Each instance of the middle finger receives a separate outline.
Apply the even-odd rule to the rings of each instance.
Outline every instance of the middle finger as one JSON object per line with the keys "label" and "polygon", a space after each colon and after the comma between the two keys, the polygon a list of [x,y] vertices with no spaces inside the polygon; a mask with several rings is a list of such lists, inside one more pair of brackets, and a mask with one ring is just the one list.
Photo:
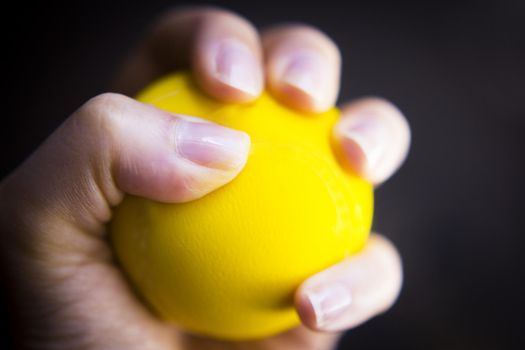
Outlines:
{"label": "middle finger", "polygon": [[325,111],[334,105],[339,91],[341,63],[341,55],[336,45],[328,36],[317,29],[306,25],[284,25],[269,29],[261,34],[265,59],[267,87],[280,101],[294,108],[307,112],[321,112]]}

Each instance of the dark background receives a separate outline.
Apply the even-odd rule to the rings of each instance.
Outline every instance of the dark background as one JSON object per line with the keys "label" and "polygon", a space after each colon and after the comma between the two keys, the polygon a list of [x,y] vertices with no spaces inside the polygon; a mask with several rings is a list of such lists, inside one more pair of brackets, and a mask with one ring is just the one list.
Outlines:
{"label": "dark background", "polygon": [[[341,101],[365,95],[378,95],[390,99],[405,112],[413,131],[412,150],[403,169],[377,191],[375,228],[395,241],[404,257],[405,284],[399,301],[391,311],[346,334],[341,349],[517,349],[524,327],[525,276],[524,271],[522,210],[525,139],[525,1],[338,2],[322,0],[318,4],[262,1],[230,1],[223,4],[245,16],[260,27],[286,21],[301,21],[317,26],[333,38],[342,50],[344,60]],[[35,7],[24,3],[4,14],[15,22],[3,28],[3,81],[7,111],[3,118],[3,145],[1,175],[5,176],[34,149],[75,109],[87,99],[108,89],[110,78],[125,55],[155,16],[177,2],[149,1],[139,4],[110,1],[103,3],[85,2],[59,6],[46,2]],[[8,331],[10,326],[4,311],[3,317]],[[2,340],[7,347],[9,337],[5,334]]]}

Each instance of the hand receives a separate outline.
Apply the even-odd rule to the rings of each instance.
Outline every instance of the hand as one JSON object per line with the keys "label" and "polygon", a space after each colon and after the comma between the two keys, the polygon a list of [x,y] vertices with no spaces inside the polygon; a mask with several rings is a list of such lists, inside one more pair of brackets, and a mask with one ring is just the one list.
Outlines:
{"label": "hand", "polygon": [[[105,238],[105,226],[111,216],[111,210],[128,193],[168,202],[180,202],[199,198],[233,179],[246,163],[250,137],[243,133],[212,124],[204,128],[183,117],[177,117],[119,94],[103,94],[88,101],[60,126],[35,153],[0,184],[0,227],[4,236],[1,250],[2,264],[11,287],[9,291],[18,324],[18,339],[23,348],[84,349],[328,349],[333,347],[342,331],[356,326],[389,308],[397,297],[402,281],[400,260],[396,249],[383,237],[374,233],[362,252],[308,279],[296,292],[296,307],[304,325],[268,339],[233,344],[189,335],[155,318],[135,296],[114,262]],[[322,111],[334,105],[339,88],[340,55],[335,44],[317,29],[301,25],[284,25],[258,33],[250,23],[234,14],[215,8],[188,8],[168,14],[160,21],[124,66],[116,82],[116,88],[131,95],[158,76],[179,67],[191,67],[202,89],[220,100],[242,102],[255,99],[266,85],[283,103],[305,111]],[[406,155],[409,142],[409,129],[401,113],[391,104],[381,99],[367,98],[342,106],[343,115],[334,132],[347,156],[348,165],[376,184],[383,182],[399,167]],[[221,156],[222,164],[206,162],[209,151]],[[199,148],[190,147],[197,140],[201,142]]]}

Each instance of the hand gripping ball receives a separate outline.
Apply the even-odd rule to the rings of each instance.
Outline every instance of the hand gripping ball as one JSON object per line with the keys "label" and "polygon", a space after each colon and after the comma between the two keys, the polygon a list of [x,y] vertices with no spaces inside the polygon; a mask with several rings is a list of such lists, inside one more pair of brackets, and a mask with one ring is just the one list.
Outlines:
{"label": "hand gripping ball", "polygon": [[188,73],[177,73],[154,83],[138,96],[139,100],[173,113],[197,116],[228,127],[244,131],[251,136],[251,149],[246,166],[233,181],[198,200],[179,204],[166,204],[128,195],[116,209],[110,225],[110,238],[117,258],[136,291],[158,316],[192,333],[230,340],[254,339],[273,335],[299,325],[299,319],[293,307],[293,296],[296,289],[305,279],[361,249],[367,239],[371,224],[373,201],[372,185],[343,169],[337,159],[331,130],[340,114],[335,108],[321,114],[305,114],[285,107],[265,93],[254,102],[246,104],[227,104],[218,102],[201,92]]}

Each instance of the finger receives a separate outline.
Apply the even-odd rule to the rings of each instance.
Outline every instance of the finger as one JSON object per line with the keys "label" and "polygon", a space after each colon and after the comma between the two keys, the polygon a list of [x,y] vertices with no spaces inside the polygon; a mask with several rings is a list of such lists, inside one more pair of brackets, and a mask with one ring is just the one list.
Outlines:
{"label": "finger", "polygon": [[296,294],[296,307],[303,323],[314,330],[325,331],[340,331],[355,327],[376,315],[387,310],[395,301],[400,291],[402,280],[402,272],[400,258],[395,248],[384,238],[375,234],[362,252],[328,269],[317,274],[305,281]]}
{"label": "finger", "polygon": [[243,132],[227,128],[195,117],[175,116],[148,105],[146,105],[121,95],[107,94],[93,99],[80,109],[73,118],[79,119],[81,127],[76,132],[87,132],[83,128],[93,135],[94,144],[84,148],[88,152],[92,152],[96,155],[104,154],[105,149],[99,149],[99,140],[108,139],[113,144],[105,146],[114,153],[109,155],[111,164],[99,164],[97,165],[117,168],[115,182],[119,189],[124,192],[166,202],[182,202],[199,198],[230,181],[239,173],[247,159],[250,142],[249,136]]}
{"label": "finger", "polygon": [[62,216],[64,220],[76,223],[90,219],[100,225],[109,219],[110,208],[118,204],[125,192],[163,202],[183,202],[201,197],[233,179],[245,164],[249,152],[250,140],[248,134],[194,118],[174,115],[118,94],[104,94],[90,100],[78,110],[18,169],[2,185],[2,190],[8,190],[15,201],[24,200],[28,210],[34,207],[43,211],[47,217]]}
{"label": "finger", "polygon": [[399,168],[406,158],[409,148],[411,135],[408,123],[402,113],[391,103],[379,98],[365,98],[343,106],[341,119],[334,129],[334,136],[344,156],[342,159],[343,165],[347,166],[360,175],[377,185],[385,181]]}
{"label": "finger", "polygon": [[104,236],[105,226],[111,216],[111,208],[119,203],[125,192],[160,201],[179,202],[198,198],[231,180],[246,163],[250,140],[246,134],[193,118],[176,116],[118,94],[104,94],[89,101],[69,118],[34,154],[0,185],[0,227],[6,244],[1,247],[0,258],[16,288],[13,297],[23,320],[25,337],[30,340],[45,335],[45,342],[66,341],[61,348],[84,348],[85,343],[105,343],[101,348],[144,349],[172,349],[175,333],[152,316],[131,291],[125,278],[116,267]]}
{"label": "finger", "polygon": [[134,94],[154,79],[177,68],[191,67],[201,88],[212,96],[227,102],[244,102],[254,99],[261,93],[263,86],[262,52],[257,31],[249,22],[238,15],[222,9],[209,7],[191,7],[173,11],[164,16],[155,25],[142,44],[124,65],[116,80],[116,88],[126,93]]}
{"label": "finger", "polygon": [[264,49],[267,80],[270,91],[285,104],[307,112],[322,112],[333,106],[337,97],[340,83],[341,55],[336,45],[328,36],[316,29],[305,25],[287,25],[268,30],[262,36],[262,40]]}

